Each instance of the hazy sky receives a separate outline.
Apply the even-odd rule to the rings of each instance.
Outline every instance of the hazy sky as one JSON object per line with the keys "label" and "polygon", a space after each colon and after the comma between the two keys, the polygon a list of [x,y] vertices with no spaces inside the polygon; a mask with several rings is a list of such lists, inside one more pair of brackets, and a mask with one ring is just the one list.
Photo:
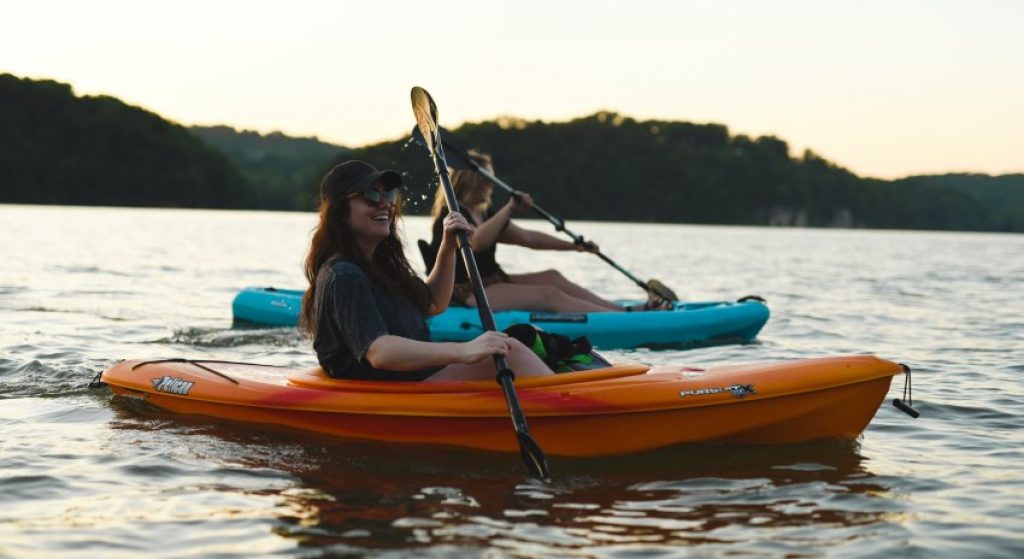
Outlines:
{"label": "hazy sky", "polygon": [[561,1],[557,0],[311,1],[94,1],[0,0],[0,72],[70,82],[78,94],[109,94],[183,124],[223,124],[266,132],[277,130],[352,146],[402,136],[414,126],[408,95],[411,85],[426,86],[438,103],[442,126],[506,115],[545,120],[564,120],[606,109],[636,117],[723,123],[735,133],[776,135],[788,141],[795,155],[807,147],[861,175],[885,177],[953,171],[1024,172],[1024,0],[916,1]]}

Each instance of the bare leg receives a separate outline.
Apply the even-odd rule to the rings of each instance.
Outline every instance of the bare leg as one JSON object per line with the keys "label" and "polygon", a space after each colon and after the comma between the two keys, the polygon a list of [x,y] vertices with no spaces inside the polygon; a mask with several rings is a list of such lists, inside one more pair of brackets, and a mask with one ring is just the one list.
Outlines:
{"label": "bare leg", "polygon": [[[426,379],[426,382],[435,382],[469,380],[491,380],[495,378],[496,372],[494,363],[492,358],[488,357],[475,363],[469,364],[454,364],[446,367]],[[518,340],[512,339],[509,353],[507,357],[509,363],[517,378],[549,375],[553,372],[540,358]]]}
{"label": "bare leg", "polygon": [[[529,285],[510,283],[497,283],[486,288],[487,297],[493,310],[525,310],[549,312],[609,312],[608,308],[585,300],[574,297],[551,285]],[[470,297],[466,304],[476,306],[475,298]],[[623,310],[617,306],[616,310]]]}
{"label": "bare leg", "polygon": [[621,311],[622,307],[613,303],[570,281],[556,270],[546,270],[540,272],[510,275],[510,279],[515,283],[531,285],[553,285],[570,296],[587,301],[600,306],[609,311]]}

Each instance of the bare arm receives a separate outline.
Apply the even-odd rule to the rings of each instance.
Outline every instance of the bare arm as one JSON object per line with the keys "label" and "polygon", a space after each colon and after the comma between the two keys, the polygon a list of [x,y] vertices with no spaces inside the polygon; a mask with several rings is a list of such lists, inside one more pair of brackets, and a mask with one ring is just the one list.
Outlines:
{"label": "bare arm", "polygon": [[392,335],[381,336],[374,340],[366,351],[365,358],[375,369],[397,371],[409,371],[460,363],[474,363],[495,354],[507,355],[510,343],[508,335],[502,332],[491,331],[485,333],[471,341],[462,343],[446,342],[425,342]]}
{"label": "bare arm", "polygon": [[522,246],[528,248],[540,250],[560,250],[565,251],[579,249],[573,242],[564,240],[542,232],[524,229],[511,222],[499,237],[500,242]]}
{"label": "bare arm", "polygon": [[435,315],[444,311],[449,304],[453,288],[456,262],[457,244],[456,232],[465,231],[475,237],[473,230],[463,216],[457,212],[444,217],[443,234],[433,268],[427,278],[426,283],[431,293],[432,299],[430,314]]}
{"label": "bare arm", "polygon": [[[479,227],[473,242],[474,252],[489,247],[495,242],[518,245],[528,248],[540,250],[552,250],[567,251],[571,250],[597,252],[600,248],[595,244],[588,241],[584,244],[579,246],[574,243],[542,232],[523,229],[510,221],[512,212],[533,207],[533,198],[528,194],[517,191],[513,197],[486,223],[495,222],[494,228],[489,228],[481,235],[480,231],[484,227]],[[491,235],[495,236],[494,240],[490,241]]]}
{"label": "bare arm", "polygon": [[503,230],[509,222],[514,209],[514,202],[511,200],[488,219],[484,221],[477,226],[472,239],[472,247],[474,252],[480,252],[489,248],[498,242],[500,236]]}

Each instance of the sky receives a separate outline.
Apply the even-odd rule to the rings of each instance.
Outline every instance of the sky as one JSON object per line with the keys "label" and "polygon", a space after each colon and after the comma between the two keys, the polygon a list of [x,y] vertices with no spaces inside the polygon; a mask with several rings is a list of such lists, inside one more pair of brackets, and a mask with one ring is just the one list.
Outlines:
{"label": "sky", "polygon": [[70,83],[78,95],[109,94],[185,125],[225,124],[241,129],[309,136],[351,147],[402,137],[414,126],[408,92],[414,84],[428,88],[438,105],[441,124],[446,127],[503,116],[559,122],[609,109],[634,118],[723,123],[735,134],[774,135],[788,141],[795,156],[807,148],[863,176],[886,177],[951,172],[1024,173],[1024,0],[723,1],[481,0],[96,1],[0,0],[0,73]]}

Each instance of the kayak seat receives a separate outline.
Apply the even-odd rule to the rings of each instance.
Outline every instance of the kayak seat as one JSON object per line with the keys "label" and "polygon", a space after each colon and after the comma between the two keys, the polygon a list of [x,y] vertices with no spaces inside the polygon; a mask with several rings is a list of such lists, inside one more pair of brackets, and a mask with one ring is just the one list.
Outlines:
{"label": "kayak seat", "polygon": [[433,268],[436,260],[436,253],[433,247],[423,239],[417,239],[417,245],[426,268],[426,273],[429,275]]}

